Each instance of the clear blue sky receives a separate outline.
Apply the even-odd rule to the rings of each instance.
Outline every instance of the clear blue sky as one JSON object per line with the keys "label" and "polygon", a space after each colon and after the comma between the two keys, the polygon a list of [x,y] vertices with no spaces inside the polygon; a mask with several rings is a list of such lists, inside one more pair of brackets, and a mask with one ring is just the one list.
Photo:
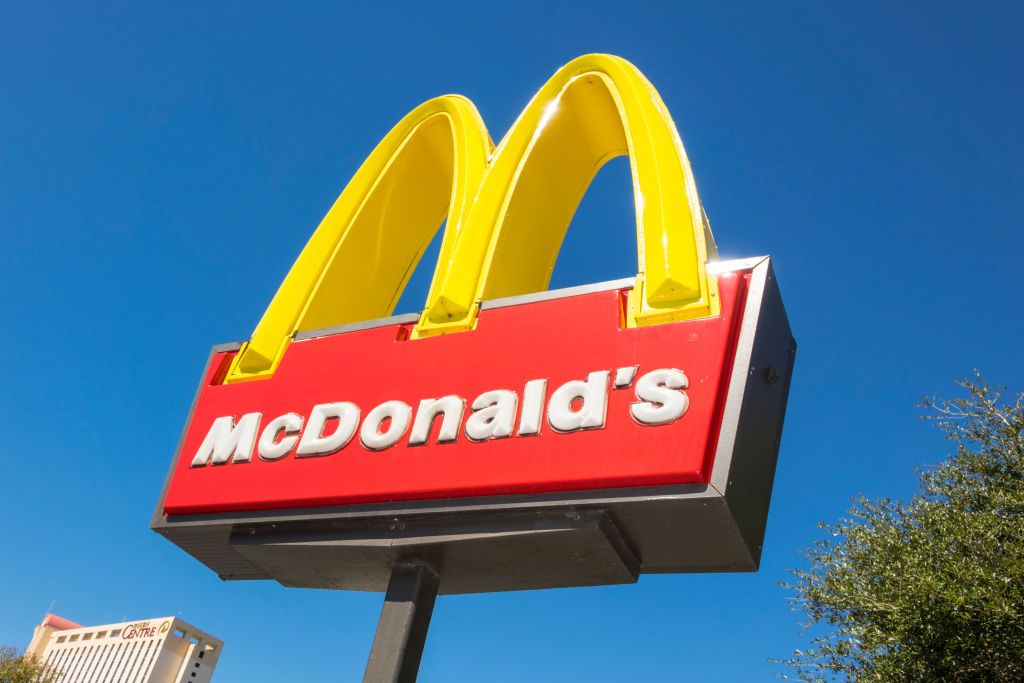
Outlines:
{"label": "clear blue sky", "polygon": [[[420,101],[449,91],[465,94],[477,104],[497,139],[552,71],[576,55],[596,51],[617,53],[636,63],[659,89],[682,132],[723,257],[773,255],[799,348],[761,572],[752,575],[648,576],[631,586],[440,598],[421,670],[421,681],[767,680],[774,667],[765,660],[801,645],[800,622],[777,585],[817,535],[816,522],[840,516],[854,494],[906,496],[914,490],[914,466],[939,460],[949,449],[917,416],[914,403],[924,394],[950,394],[953,381],[978,366],[993,381],[1024,387],[1021,267],[1024,166],[1021,9],[995,3],[860,4],[854,3],[647,4],[631,0],[609,3],[478,4],[304,3],[299,11],[265,4],[3,3],[0,7],[0,286],[3,316],[0,416],[5,427],[0,484],[0,642],[23,646],[52,600],[57,613],[88,624],[176,613],[228,641],[216,679],[221,683],[359,679],[382,601],[379,594],[293,590],[269,582],[227,583],[148,529],[148,522],[210,345],[247,337],[300,248],[354,170],[389,127]],[[628,166],[620,159],[601,172],[574,221],[552,284],[563,286],[626,276],[636,271]],[[430,263],[401,302],[403,310],[419,309]]]}

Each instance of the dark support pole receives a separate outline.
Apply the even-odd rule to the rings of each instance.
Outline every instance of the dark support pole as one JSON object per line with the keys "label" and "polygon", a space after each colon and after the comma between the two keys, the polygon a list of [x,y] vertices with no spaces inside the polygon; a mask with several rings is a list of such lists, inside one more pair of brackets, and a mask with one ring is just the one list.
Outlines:
{"label": "dark support pole", "polygon": [[413,683],[416,678],[439,585],[440,577],[427,563],[415,561],[399,561],[394,565],[378,625],[363,679],[364,683]]}

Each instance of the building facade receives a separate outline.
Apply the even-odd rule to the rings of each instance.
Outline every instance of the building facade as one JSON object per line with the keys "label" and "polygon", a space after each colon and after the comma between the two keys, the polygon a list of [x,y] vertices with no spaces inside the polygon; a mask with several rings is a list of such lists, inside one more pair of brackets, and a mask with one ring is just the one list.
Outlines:
{"label": "building facade", "polygon": [[223,645],[222,641],[175,617],[166,617],[87,627],[49,613],[37,628],[26,652],[62,674],[61,683],[208,683],[211,679]]}

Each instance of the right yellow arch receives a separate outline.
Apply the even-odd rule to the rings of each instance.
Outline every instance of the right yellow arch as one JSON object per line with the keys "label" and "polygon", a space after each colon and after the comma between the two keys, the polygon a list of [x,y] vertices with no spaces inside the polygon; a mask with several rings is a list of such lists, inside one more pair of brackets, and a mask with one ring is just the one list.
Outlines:
{"label": "right yellow arch", "polygon": [[629,325],[643,325],[708,316],[718,312],[717,284],[704,267],[716,250],[699,200],[692,171],[673,121],[656,90],[633,64],[615,56],[596,54],[577,58],[558,71],[533,98],[491,156],[481,184],[449,260],[439,262],[424,311],[416,331],[418,337],[472,328],[480,300],[545,290],[567,227],[581,198],[597,171],[611,158],[629,155],[634,187],[639,270],[630,302]]}

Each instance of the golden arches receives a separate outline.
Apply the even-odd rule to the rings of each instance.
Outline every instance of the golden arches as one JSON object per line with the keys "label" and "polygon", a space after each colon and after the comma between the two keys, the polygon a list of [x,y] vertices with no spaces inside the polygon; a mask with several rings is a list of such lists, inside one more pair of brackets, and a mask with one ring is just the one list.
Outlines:
{"label": "golden arches", "polygon": [[279,289],[251,339],[239,353],[225,381],[249,379],[271,375],[295,332],[389,315],[423,251],[446,214],[449,218],[428,298],[414,335],[420,337],[472,329],[480,300],[546,289],[565,231],[580,200],[597,171],[611,157],[629,155],[635,196],[639,270],[628,313],[628,325],[635,326],[714,315],[718,311],[717,285],[704,266],[715,250],[700,204],[692,172],[674,124],[655,89],[631,63],[611,55],[585,55],[562,67],[537,93],[495,150],[475,107],[463,97],[445,96],[425,103],[403,118],[370,155],[321,223]]}

